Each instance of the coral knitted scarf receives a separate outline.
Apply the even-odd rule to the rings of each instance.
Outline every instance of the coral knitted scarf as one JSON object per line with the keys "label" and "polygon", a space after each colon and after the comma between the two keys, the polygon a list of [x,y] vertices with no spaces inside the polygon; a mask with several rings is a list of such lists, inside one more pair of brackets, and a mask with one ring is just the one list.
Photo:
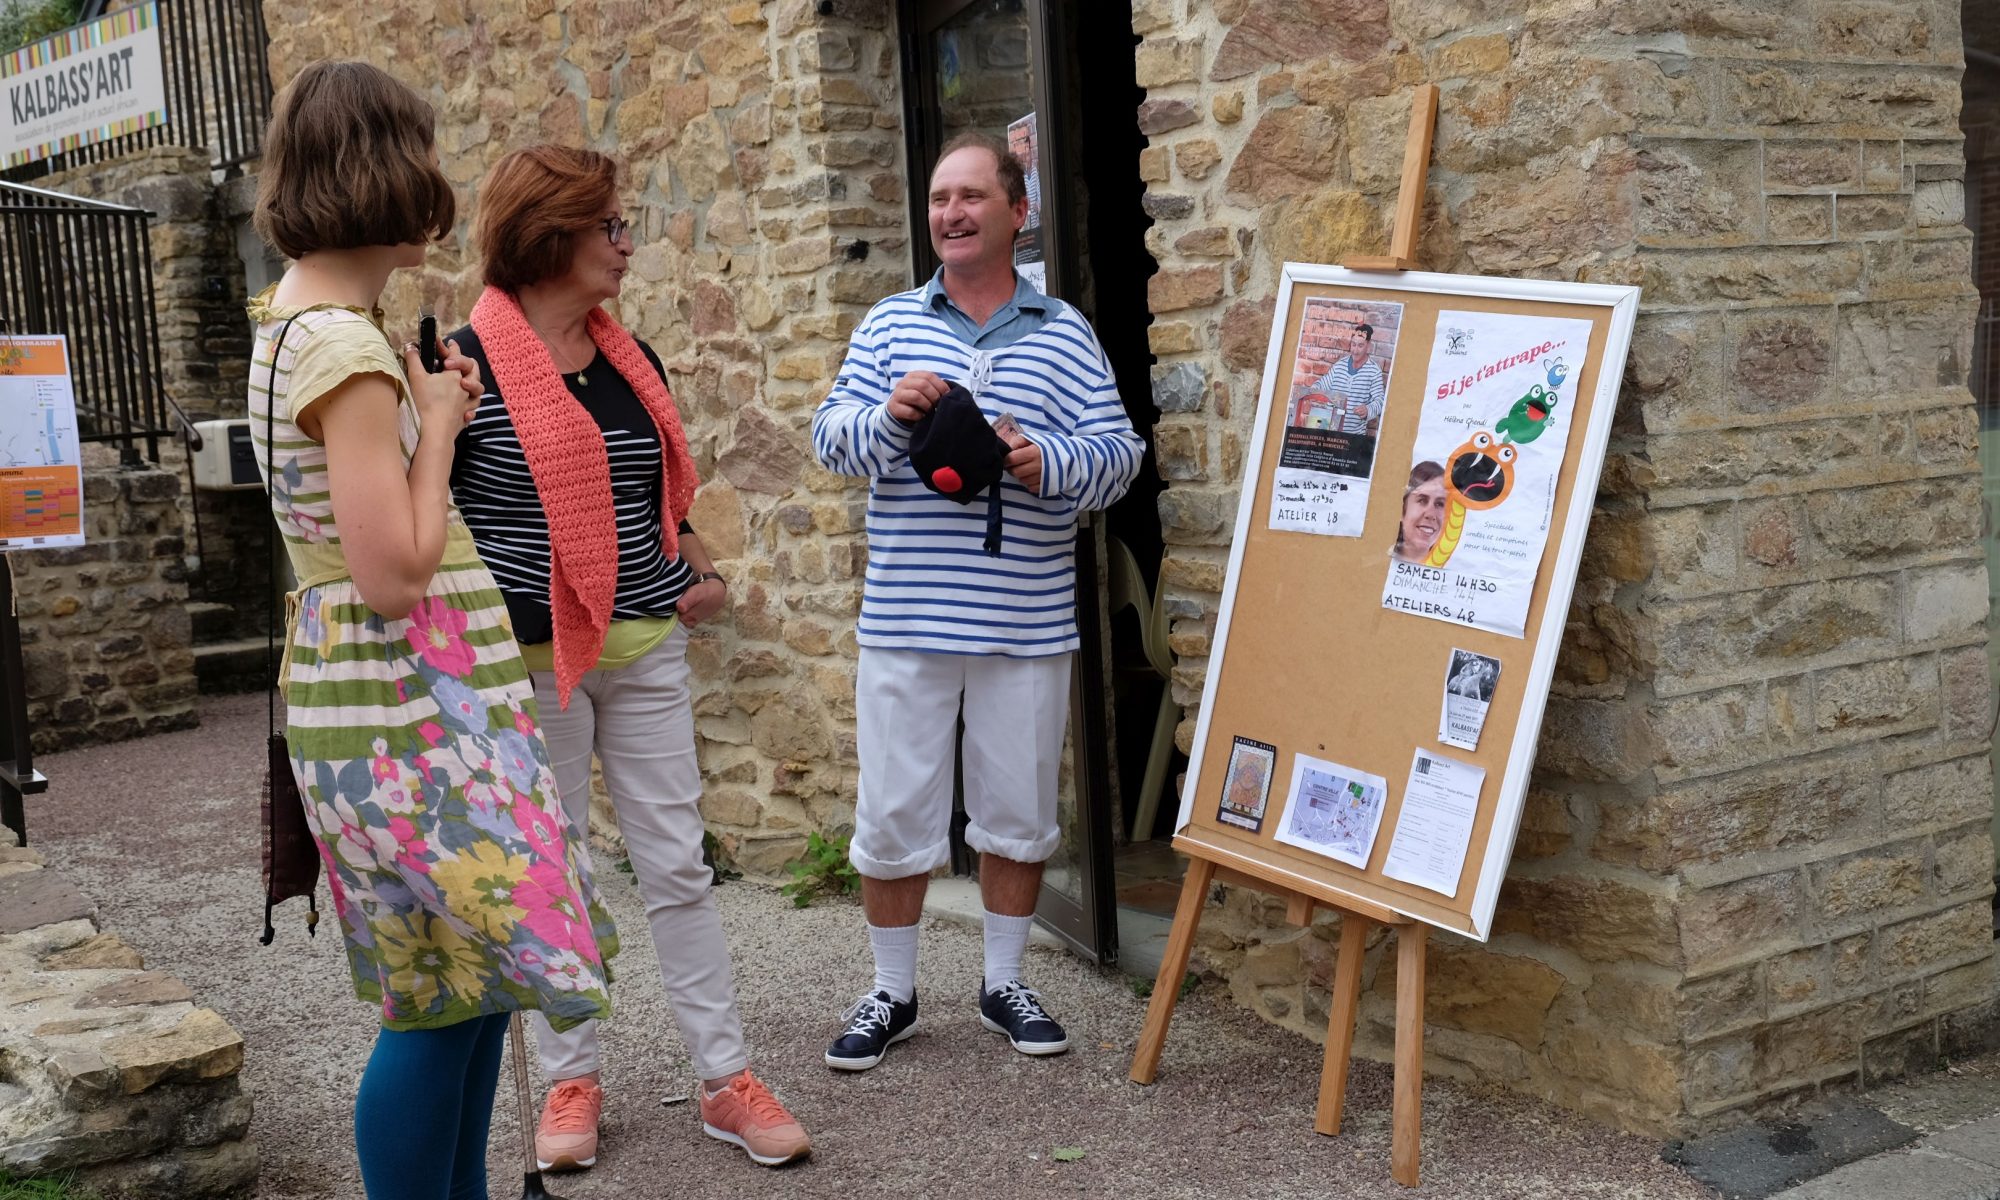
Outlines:
{"label": "coral knitted scarf", "polygon": [[[599,659],[614,606],[619,566],[619,550],[608,459],[601,429],[583,405],[570,393],[543,341],[530,326],[515,296],[489,285],[473,309],[471,321],[517,435],[546,514],[551,544],[550,606],[554,633],[554,661],[559,703],[564,709],[575,684]],[[662,527],[666,555],[678,558],[678,526],[690,510],[698,481],[679,414],[668,389],[631,334],[600,308],[593,308],[586,319],[589,337],[650,412],[660,437],[664,470]]]}

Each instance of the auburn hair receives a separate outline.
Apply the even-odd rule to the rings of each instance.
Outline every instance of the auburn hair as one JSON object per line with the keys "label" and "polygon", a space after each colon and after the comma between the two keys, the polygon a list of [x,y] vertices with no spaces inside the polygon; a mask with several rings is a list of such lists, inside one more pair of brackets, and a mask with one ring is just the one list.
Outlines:
{"label": "auburn hair", "polygon": [[543,143],[510,152],[492,167],[480,186],[472,240],[481,257],[484,282],[510,292],[566,273],[573,255],[576,237],[594,230],[602,237],[601,221],[616,202],[620,170],[618,160],[596,151]]}
{"label": "auburn hair", "polygon": [[318,250],[421,243],[447,236],[457,217],[452,185],[433,162],[435,110],[415,92],[375,66],[353,61],[318,61],[306,67],[278,94],[264,140],[253,225],[268,243],[292,259]]}

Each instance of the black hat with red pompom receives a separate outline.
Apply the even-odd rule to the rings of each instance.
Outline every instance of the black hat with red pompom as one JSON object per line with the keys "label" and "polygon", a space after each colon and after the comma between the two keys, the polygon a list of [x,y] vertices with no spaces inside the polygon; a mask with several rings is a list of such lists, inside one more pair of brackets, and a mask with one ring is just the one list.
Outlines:
{"label": "black hat with red pompom", "polygon": [[1001,481],[1010,447],[993,429],[969,391],[954,382],[935,406],[916,423],[910,439],[909,459],[926,487],[961,504],[968,504],[984,491],[988,500],[987,532],[983,545],[989,555],[1000,554],[1002,509]]}

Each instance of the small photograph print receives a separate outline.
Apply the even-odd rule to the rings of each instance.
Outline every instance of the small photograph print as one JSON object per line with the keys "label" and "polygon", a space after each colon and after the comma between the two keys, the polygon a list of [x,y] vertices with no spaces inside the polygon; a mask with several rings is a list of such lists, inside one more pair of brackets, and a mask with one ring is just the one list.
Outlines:
{"label": "small photograph print", "polygon": [[1299,319],[1297,345],[1285,383],[1285,427],[1274,482],[1270,528],[1348,538],[1361,536],[1380,432],[1400,334],[1403,307],[1401,303],[1318,297],[1305,299]]}
{"label": "small photograph print", "polygon": [[1267,805],[1272,774],[1275,766],[1276,747],[1238,735],[1234,740],[1217,817],[1221,822],[1254,832],[1260,831]]}
{"label": "small photograph print", "polygon": [[1386,801],[1386,779],[1324,760],[1298,754],[1277,840],[1365,870],[1379,830]]}
{"label": "small photograph print", "polygon": [[1445,744],[1469,750],[1476,749],[1497,686],[1501,665],[1496,658],[1457,648],[1452,650],[1446,674],[1438,739]]}

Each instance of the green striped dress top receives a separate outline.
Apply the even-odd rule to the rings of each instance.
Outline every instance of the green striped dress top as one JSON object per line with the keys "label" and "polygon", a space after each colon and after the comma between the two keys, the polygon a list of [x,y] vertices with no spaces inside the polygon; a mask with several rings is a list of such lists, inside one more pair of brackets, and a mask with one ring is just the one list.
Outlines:
{"label": "green striped dress top", "polygon": [[616,949],[616,932],[595,894],[586,845],[562,808],[539,727],[536,701],[498,589],[455,510],[449,517],[446,553],[420,604],[404,619],[387,619],[366,606],[345,565],[328,482],[326,450],[294,424],[305,408],[357,375],[381,375],[398,388],[401,452],[408,463],[420,430],[400,358],[382,330],[380,314],[338,305],[291,307],[273,303],[269,288],[248,306],[256,327],[248,409],[260,467],[270,484],[273,511],[300,586],[288,599],[288,652],[282,678],[293,767],[328,876],[357,992],[391,1029],[432,1028],[495,1012],[539,1008],[558,1029],[609,1015],[606,960]]}

